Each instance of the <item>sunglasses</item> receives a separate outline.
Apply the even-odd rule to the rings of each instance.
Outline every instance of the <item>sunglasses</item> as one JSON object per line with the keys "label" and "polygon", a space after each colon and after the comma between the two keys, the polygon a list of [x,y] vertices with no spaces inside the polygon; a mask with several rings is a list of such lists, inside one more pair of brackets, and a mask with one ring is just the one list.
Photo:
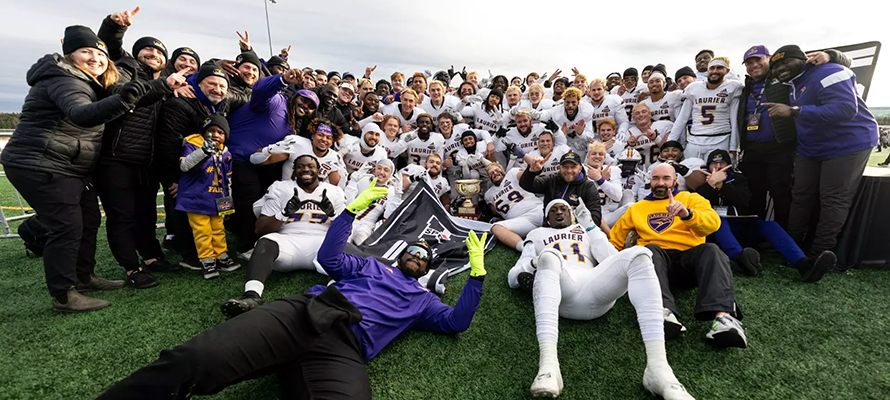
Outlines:
{"label": "sunglasses", "polygon": [[417,257],[425,262],[429,262],[430,258],[429,252],[424,248],[417,246],[412,245],[406,249],[406,253]]}

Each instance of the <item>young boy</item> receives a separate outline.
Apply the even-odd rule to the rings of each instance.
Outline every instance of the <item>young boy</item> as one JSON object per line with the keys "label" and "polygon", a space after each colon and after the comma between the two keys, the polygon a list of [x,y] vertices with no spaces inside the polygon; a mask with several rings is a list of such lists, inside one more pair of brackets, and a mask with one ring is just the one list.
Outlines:
{"label": "young boy", "polygon": [[232,172],[232,156],[224,144],[228,138],[229,126],[225,118],[217,115],[211,115],[203,124],[202,133],[190,135],[184,139],[180,168],[183,173],[179,181],[176,209],[187,213],[194,237],[198,256],[201,260],[204,278],[209,280],[219,276],[218,268],[227,271],[234,271],[241,267],[228,255],[222,216],[232,212],[232,200],[230,196],[230,181]]}

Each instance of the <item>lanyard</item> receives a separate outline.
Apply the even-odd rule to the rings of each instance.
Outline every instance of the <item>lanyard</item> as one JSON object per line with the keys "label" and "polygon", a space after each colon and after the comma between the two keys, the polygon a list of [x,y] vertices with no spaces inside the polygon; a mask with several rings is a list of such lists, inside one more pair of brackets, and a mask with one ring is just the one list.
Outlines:
{"label": "lanyard", "polygon": [[219,183],[223,193],[222,193],[224,197],[227,196],[227,189],[226,178],[223,173],[222,168],[222,154],[216,151],[215,150],[212,156],[214,167],[214,172],[215,176]]}
{"label": "lanyard", "polygon": [[764,81],[759,93],[755,97],[754,95],[755,103],[755,107],[753,112],[751,113],[759,113],[758,109],[762,103],[763,96],[765,91],[765,87],[767,83],[768,82]]}

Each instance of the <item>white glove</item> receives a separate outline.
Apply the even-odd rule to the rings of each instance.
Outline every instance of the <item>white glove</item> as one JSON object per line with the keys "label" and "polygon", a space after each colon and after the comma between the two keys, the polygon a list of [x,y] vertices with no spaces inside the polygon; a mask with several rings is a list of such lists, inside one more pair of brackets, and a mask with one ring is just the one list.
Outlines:
{"label": "white glove", "polygon": [[596,227],[600,226],[592,221],[592,216],[590,212],[585,205],[582,199],[579,198],[579,205],[575,209],[575,214],[577,222],[583,227],[587,229],[592,227]]}
{"label": "white glove", "polygon": [[534,81],[536,82],[533,83],[538,83],[543,85],[543,84],[547,79],[550,73],[546,72],[538,79]]}
{"label": "white glove", "polygon": [[274,154],[295,153],[297,150],[297,144],[296,140],[289,140],[289,141],[282,143],[281,142],[273,144],[268,147],[270,154]]}

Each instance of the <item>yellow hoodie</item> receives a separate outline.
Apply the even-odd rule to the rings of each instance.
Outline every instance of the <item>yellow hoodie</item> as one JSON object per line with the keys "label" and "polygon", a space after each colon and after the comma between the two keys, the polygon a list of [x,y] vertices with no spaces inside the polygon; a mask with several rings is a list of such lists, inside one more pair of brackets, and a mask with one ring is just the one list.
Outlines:
{"label": "yellow hoodie", "polygon": [[716,231],[720,226],[721,222],[719,216],[707,200],[697,193],[683,191],[673,193],[674,199],[680,202],[692,211],[692,217],[688,220],[683,220],[679,217],[667,218],[667,207],[670,199],[656,199],[650,196],[632,205],[615,224],[610,231],[610,242],[619,250],[623,249],[627,235],[630,231],[635,229],[640,238],[636,244],[640,245],[655,244],[665,249],[686,250],[705,243],[706,236]]}

